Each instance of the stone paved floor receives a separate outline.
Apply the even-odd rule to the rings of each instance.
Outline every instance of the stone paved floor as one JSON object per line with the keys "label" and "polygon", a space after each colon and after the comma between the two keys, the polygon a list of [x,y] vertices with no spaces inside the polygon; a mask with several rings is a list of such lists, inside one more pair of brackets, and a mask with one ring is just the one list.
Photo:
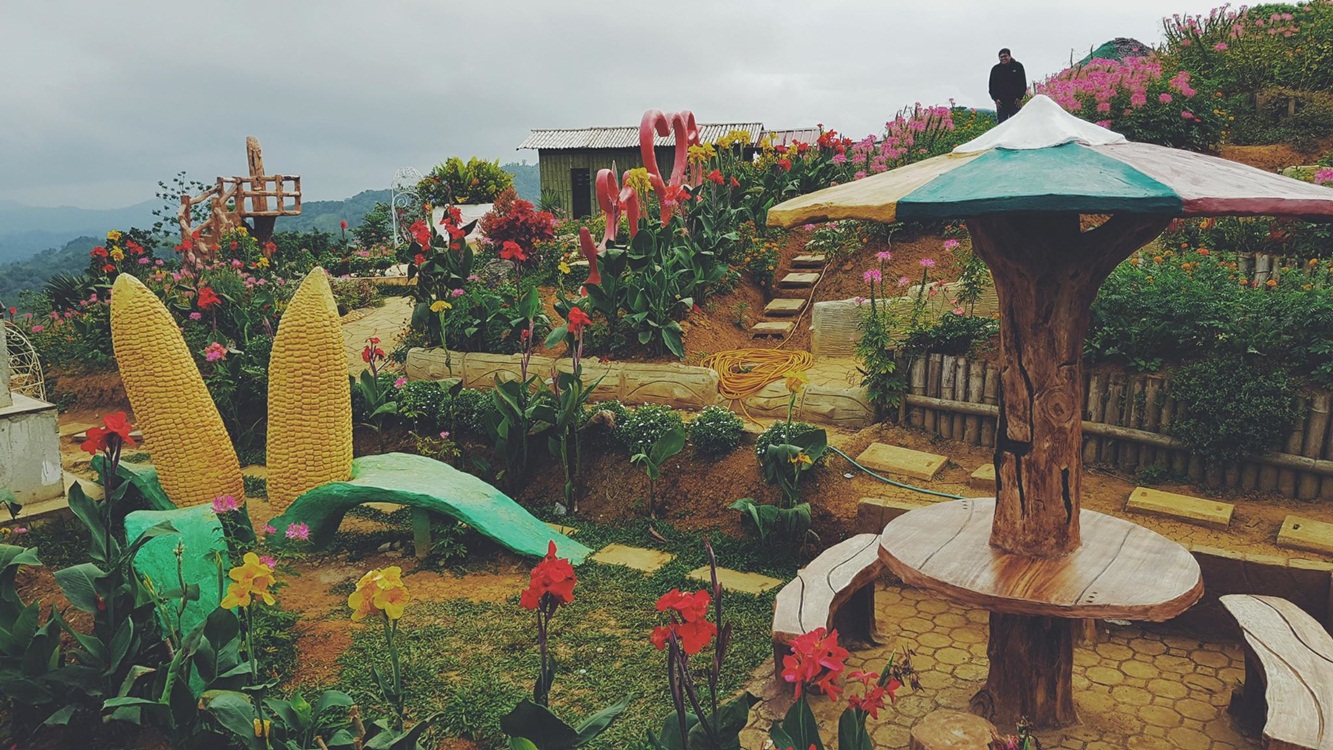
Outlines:
{"label": "stone paved floor", "polygon": [[349,315],[349,321],[343,324],[342,329],[348,360],[349,374],[357,375],[366,368],[361,356],[368,338],[377,337],[381,339],[380,347],[390,353],[397,343],[397,339],[405,332],[412,313],[413,305],[411,298],[399,296],[389,296],[384,299],[385,304],[381,307],[371,309],[363,315]]}
{"label": "stone paved floor", "polygon": [[[1244,661],[1239,643],[1208,641],[1166,625],[1118,626],[1101,623],[1098,643],[1076,647],[1073,683],[1081,725],[1037,734],[1045,750],[1220,750],[1259,748],[1259,741],[1242,736],[1226,710],[1232,687],[1243,681]],[[880,671],[894,648],[908,647],[916,653],[912,660],[922,682],[922,691],[901,690],[897,703],[868,724],[877,748],[907,748],[911,724],[937,707],[968,711],[968,701],[986,679],[987,612],[952,605],[930,594],[894,583],[881,584],[877,596],[877,620],[882,646],[853,652],[847,663],[850,670]],[[741,742],[744,748],[763,748],[766,729],[785,712],[791,699],[778,693],[771,680],[771,665],[758,670],[749,690],[765,697]],[[820,697],[813,704],[826,738],[836,735],[836,720],[843,707]]]}

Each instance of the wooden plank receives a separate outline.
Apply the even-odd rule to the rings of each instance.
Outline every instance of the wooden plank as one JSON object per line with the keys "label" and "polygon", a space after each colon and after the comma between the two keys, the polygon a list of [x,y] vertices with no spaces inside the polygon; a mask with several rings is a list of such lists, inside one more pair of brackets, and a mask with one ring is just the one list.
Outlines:
{"label": "wooden plank", "polygon": [[[924,357],[917,355],[912,361],[910,369],[910,392],[915,395],[926,395],[927,363]],[[909,422],[912,427],[919,428],[924,428],[925,422],[925,410],[920,407],[915,407],[910,411]]]}
{"label": "wooden plank", "polygon": [[821,268],[826,262],[826,256],[823,254],[803,254],[792,257],[791,264],[791,268]]}
{"label": "wooden plank", "polygon": [[[1142,410],[1145,387],[1145,379],[1141,374],[1129,377],[1127,384],[1127,400],[1123,425],[1134,429],[1142,429]],[[1140,459],[1140,446],[1132,442],[1127,442],[1122,446],[1119,465],[1122,470],[1128,473],[1136,471],[1142,463]]]}
{"label": "wooden plank", "polygon": [[1001,613],[1072,619],[1084,618],[1165,621],[1185,611],[1202,596],[1203,588],[1199,565],[1186,548],[1130,521],[1081,509],[1082,544],[1064,556],[1038,557],[1009,553],[989,544],[995,501],[989,498],[958,500],[935,504],[901,516],[886,527],[880,539],[881,555],[887,567],[907,584],[939,593],[952,601]]}
{"label": "wooden plank", "polygon": [[[1333,396],[1326,392],[1313,395],[1309,402],[1310,406],[1301,453],[1307,457],[1318,458],[1322,456],[1329,420],[1330,401],[1333,401]],[[1320,476],[1310,473],[1302,473],[1297,489],[1297,498],[1302,499],[1313,499],[1318,495],[1321,482]]]}
{"label": "wooden plank", "polygon": [[[1105,405],[1105,377],[1100,373],[1092,373],[1088,378],[1086,401],[1086,406],[1084,414],[1086,420],[1092,422],[1102,422]],[[1083,458],[1084,462],[1088,464],[1096,463],[1101,447],[1102,439],[1088,436],[1086,431],[1084,435]]]}
{"label": "wooden plank", "polygon": [[[927,354],[926,359],[927,365],[926,382],[926,395],[935,398],[939,398],[942,373],[942,354]],[[924,426],[927,432],[937,433],[938,412],[933,409],[926,409],[925,414]]]}
{"label": "wooden plank", "polygon": [[[1267,706],[1263,736],[1268,750],[1333,750],[1333,639],[1314,619],[1290,602],[1276,597],[1248,595],[1226,595],[1219,600],[1240,625],[1248,650],[1243,702]],[[1252,673],[1252,660],[1257,660],[1263,672],[1263,679]]]}
{"label": "wooden plank", "polygon": [[[952,396],[955,401],[963,402],[967,401],[968,370],[970,362],[964,357],[958,357],[955,361],[954,387]],[[963,441],[966,425],[965,417],[960,413],[955,413],[952,417],[952,439]]]}
{"label": "wooden plank", "polygon": [[[1160,421],[1162,402],[1161,395],[1164,379],[1157,375],[1151,375],[1146,378],[1144,393],[1143,420],[1142,429],[1157,433],[1162,433]],[[1167,466],[1167,450],[1163,448],[1144,449],[1141,455],[1143,465],[1156,466]]]}
{"label": "wooden plank", "polygon": [[[1107,392],[1102,423],[1112,425],[1120,425],[1121,421],[1119,416],[1123,406],[1125,386],[1125,376],[1121,374],[1112,374],[1108,377]],[[1119,441],[1109,439],[1104,441],[1099,451],[1099,459],[1101,463],[1114,466],[1117,462],[1118,456]]]}
{"label": "wooden plank", "polygon": [[1126,504],[1126,510],[1171,518],[1214,528],[1228,528],[1234,512],[1234,505],[1139,486],[1130,495]]}
{"label": "wooden plank", "polygon": [[[1301,416],[1294,421],[1284,447],[1287,454],[1299,454],[1303,444],[1303,436],[1307,399],[1297,396],[1297,411]],[[1289,469],[1280,469],[1277,478],[1277,490],[1285,496],[1292,497],[1296,496],[1297,472]]]}
{"label": "wooden plank", "polygon": [[[972,361],[969,366],[968,378],[964,400],[970,403],[982,403],[985,371],[985,363],[978,361]],[[974,415],[965,416],[963,435],[964,441],[971,445],[981,445],[981,418]]]}
{"label": "wooden plank", "polygon": [[[991,364],[987,364],[983,389],[983,402],[988,405],[998,406],[999,380],[999,373],[998,368]],[[995,446],[996,419],[988,418],[983,421],[981,427],[981,445],[986,446]]]}

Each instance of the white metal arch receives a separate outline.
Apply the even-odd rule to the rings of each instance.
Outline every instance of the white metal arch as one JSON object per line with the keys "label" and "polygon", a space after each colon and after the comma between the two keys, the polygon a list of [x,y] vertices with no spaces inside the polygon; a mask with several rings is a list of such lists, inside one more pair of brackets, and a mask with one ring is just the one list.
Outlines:
{"label": "white metal arch", "polygon": [[407,239],[405,227],[400,227],[398,223],[398,209],[405,209],[418,202],[417,186],[424,177],[420,171],[412,167],[404,167],[396,171],[391,184],[390,209],[392,225],[392,240],[396,248]]}
{"label": "white metal arch", "polygon": [[10,374],[10,390],[43,401],[47,401],[44,377],[40,359],[34,347],[24,331],[9,321],[2,321],[6,328],[6,341],[8,353]]}

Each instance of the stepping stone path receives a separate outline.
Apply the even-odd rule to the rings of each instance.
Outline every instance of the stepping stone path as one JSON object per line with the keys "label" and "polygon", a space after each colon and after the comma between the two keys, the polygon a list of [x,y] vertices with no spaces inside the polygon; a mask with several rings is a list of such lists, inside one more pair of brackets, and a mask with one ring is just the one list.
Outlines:
{"label": "stepping stone path", "polygon": [[856,458],[856,462],[876,472],[932,481],[948,460],[947,457],[881,443],[872,443]]}
{"label": "stepping stone path", "polygon": [[592,555],[588,558],[601,564],[616,565],[630,568],[650,575],[674,559],[674,555],[662,551],[632,547],[625,545],[612,543]]}
{"label": "stepping stone path", "polygon": [[968,483],[972,487],[985,490],[994,491],[996,478],[994,464],[992,463],[986,463],[981,466],[970,475]]}
{"label": "stepping stone path", "polygon": [[1234,506],[1230,504],[1142,487],[1138,487],[1131,494],[1126,503],[1126,510],[1164,517],[1214,528],[1228,528],[1234,511]]}
{"label": "stepping stone path", "polygon": [[1318,521],[1293,515],[1287,515],[1277,537],[1277,546],[1318,552],[1333,555],[1333,524]]}
{"label": "stepping stone path", "polygon": [[780,279],[777,286],[780,291],[790,291],[803,296],[773,298],[764,308],[765,320],[756,323],[751,330],[753,337],[777,337],[784,338],[790,336],[795,327],[793,322],[773,319],[797,316],[805,309],[812,288],[819,280],[827,258],[822,254],[802,254],[791,259],[789,268],[806,270],[794,270]]}
{"label": "stepping stone path", "polygon": [[[785,582],[781,580],[760,574],[743,572],[719,567],[717,571],[718,580],[727,592],[739,592],[756,595],[761,594],[769,590],[781,587]],[[687,573],[687,577],[692,580],[699,581],[711,586],[711,571],[707,565]]]}

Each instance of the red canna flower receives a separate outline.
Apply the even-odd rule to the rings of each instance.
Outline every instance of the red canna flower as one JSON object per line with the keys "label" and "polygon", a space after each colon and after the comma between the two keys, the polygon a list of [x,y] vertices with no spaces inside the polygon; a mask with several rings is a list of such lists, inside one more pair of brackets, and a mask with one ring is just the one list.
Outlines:
{"label": "red canna flower", "polygon": [[792,163],[789,159],[783,158],[777,161],[778,166],[785,171],[789,171],[792,167]]}
{"label": "red canna flower", "polygon": [[345,220],[340,220],[340,229],[345,232],[348,228],[348,222]]}
{"label": "red canna flower", "polygon": [[105,264],[102,268],[103,271],[109,273],[115,270],[115,266],[111,264]]}
{"label": "red canna flower", "polygon": [[576,306],[571,308],[567,317],[568,321],[568,328],[570,332],[576,335],[580,333],[584,327],[592,322],[589,316]]}
{"label": "red canna flower", "polygon": [[520,605],[527,609],[536,610],[547,596],[551,597],[549,601],[558,606],[572,602],[574,597],[573,591],[578,579],[569,560],[556,557],[556,544],[551,540],[548,544],[548,554],[530,571],[530,585],[523,593],[520,600]]}
{"label": "red canna flower", "polygon": [[90,254],[96,257],[100,257],[104,258],[108,256],[108,252],[105,247],[99,246],[95,246],[92,250]]}
{"label": "red canna flower", "polygon": [[714,169],[705,177],[709,180],[718,185],[724,185],[725,179],[718,169]]}
{"label": "red canna flower", "polygon": [[368,364],[383,358],[387,355],[384,350],[372,344],[367,346],[363,349],[362,356],[363,361]]}
{"label": "red canna flower", "polygon": [[783,658],[783,679],[795,686],[795,696],[799,699],[803,690],[814,684],[831,697],[836,697],[836,693],[841,691],[832,682],[846,669],[843,661],[850,653],[837,645],[837,629],[827,632],[822,627],[794,639],[788,644],[793,652]]}
{"label": "red canna flower", "polygon": [[734,188],[739,186],[740,185],[738,181],[735,177],[731,177],[733,178],[730,178],[730,186]]}
{"label": "red canna flower", "polygon": [[134,426],[129,423],[126,413],[122,410],[103,417],[103,425],[94,427],[87,430],[87,438],[81,446],[82,450],[92,454],[100,452],[108,447],[110,438],[114,435],[123,444],[136,445],[136,441],[130,436]]}
{"label": "red canna flower", "polygon": [[517,263],[525,262],[529,259],[522,247],[515,242],[508,240],[503,243],[500,255],[501,259],[511,260]]}
{"label": "red canna flower", "polygon": [[210,287],[204,286],[199,288],[198,293],[197,302],[199,309],[208,309],[221,303],[221,299]]}
{"label": "red canna flower", "polygon": [[414,263],[418,266],[424,265],[426,259],[423,254],[417,253],[414,257]]}
{"label": "red canna flower", "polygon": [[417,244],[423,248],[429,247],[431,243],[431,232],[429,228],[423,220],[418,220],[409,227],[409,232],[412,236]]}
{"label": "red canna flower", "polygon": [[650,642],[659,650],[665,649],[672,634],[676,636],[684,652],[689,655],[697,654],[705,648],[717,633],[717,626],[705,619],[712,600],[710,594],[703,590],[687,595],[676,588],[659,598],[656,607],[658,612],[673,612],[673,623],[655,628],[650,637]]}

